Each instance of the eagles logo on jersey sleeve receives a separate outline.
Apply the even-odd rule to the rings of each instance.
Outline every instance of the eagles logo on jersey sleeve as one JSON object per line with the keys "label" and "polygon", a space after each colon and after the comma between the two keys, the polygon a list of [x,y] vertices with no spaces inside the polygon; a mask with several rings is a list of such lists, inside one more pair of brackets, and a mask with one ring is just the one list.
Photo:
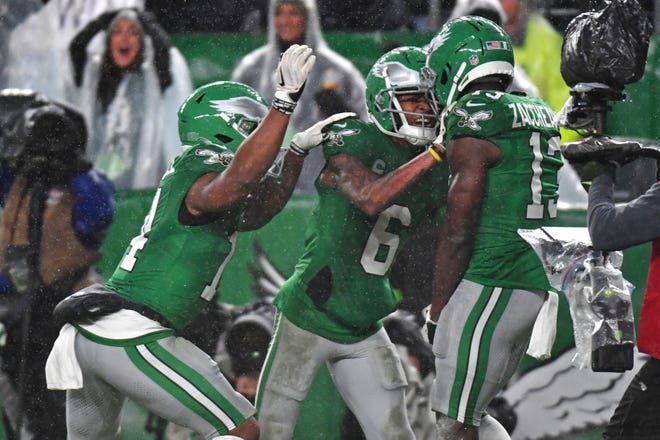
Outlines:
{"label": "eagles logo on jersey sleeve", "polygon": [[178,170],[185,170],[198,176],[210,172],[222,173],[231,163],[234,157],[234,152],[223,146],[215,144],[197,144],[194,146],[186,147],[185,151],[175,159],[165,176],[173,173]]}
{"label": "eagles logo on jersey sleeve", "polygon": [[531,129],[549,133],[558,130],[554,120],[555,114],[549,106],[539,99],[496,91],[485,91],[481,90],[461,97],[448,116],[447,124],[448,130],[448,139],[464,136],[484,138],[494,137],[511,131]]}
{"label": "eagles logo on jersey sleeve", "polygon": [[356,119],[345,119],[330,126],[328,130],[328,139],[323,144],[324,154],[326,158],[335,154],[343,153],[347,153],[351,154],[353,146],[355,146],[357,140],[361,138],[360,134],[366,129],[365,124]]}
{"label": "eagles logo on jersey sleeve", "polygon": [[488,92],[481,91],[474,93],[465,95],[458,101],[451,112],[449,112],[447,121],[448,133],[448,139],[455,137],[467,136],[484,138],[492,136],[507,128],[506,122],[507,116],[500,103],[500,99],[504,94],[496,91]]}

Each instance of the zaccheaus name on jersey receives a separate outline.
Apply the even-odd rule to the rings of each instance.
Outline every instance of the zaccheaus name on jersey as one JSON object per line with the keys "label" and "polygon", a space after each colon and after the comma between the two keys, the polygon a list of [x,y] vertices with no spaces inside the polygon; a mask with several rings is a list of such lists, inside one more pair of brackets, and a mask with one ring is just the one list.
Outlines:
{"label": "zaccheaus name on jersey", "polygon": [[548,128],[556,128],[556,124],[553,122],[555,115],[553,111],[548,107],[539,104],[523,102],[515,102],[507,105],[513,112],[513,119],[511,128],[529,127]]}

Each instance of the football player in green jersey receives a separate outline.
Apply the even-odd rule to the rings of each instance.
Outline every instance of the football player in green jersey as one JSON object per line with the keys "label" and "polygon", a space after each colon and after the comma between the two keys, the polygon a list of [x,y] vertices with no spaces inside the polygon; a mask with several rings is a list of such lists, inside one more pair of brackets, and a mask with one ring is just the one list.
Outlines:
{"label": "football player in green jersey", "polygon": [[263,366],[256,399],[259,422],[263,438],[270,440],[288,439],[292,437],[301,404],[321,366],[326,364],[340,393],[357,418],[368,439],[415,439],[407,417],[404,393],[406,381],[398,356],[380,321],[396,309],[400,299],[390,286],[387,274],[401,247],[424,216],[434,216],[443,203],[439,195],[446,191],[448,174],[439,150],[426,148],[437,135],[437,120],[420,81],[420,69],[424,66],[425,54],[420,48],[402,47],[382,55],[367,75],[367,105],[372,123],[350,118],[334,124],[323,134],[323,150],[327,163],[315,182],[319,198],[311,217],[306,237],[306,245],[293,274],[284,284],[275,299],[278,310],[271,347]]}
{"label": "football player in green jersey", "polygon": [[510,38],[502,29],[488,19],[467,16],[446,23],[428,46],[429,53],[423,75],[434,87],[441,124],[439,142],[445,145],[452,177],[437,249],[432,300],[427,326],[436,359],[436,377],[431,397],[441,439],[510,439],[508,432],[493,418],[483,412],[489,402],[503,388],[514,373],[527,348],[536,318],[551,288],[541,263],[532,249],[517,233],[518,228],[531,229],[553,224],[557,213],[557,173],[562,164],[559,149],[559,131],[553,120],[554,113],[546,103],[538,99],[503,92],[512,79],[514,61]]}
{"label": "football player in green jersey", "polygon": [[119,437],[121,409],[127,397],[159,416],[196,432],[204,439],[258,439],[259,433],[252,405],[232,388],[210,357],[176,332],[189,323],[214,296],[221,274],[233,252],[236,232],[258,228],[280,211],[292,192],[308,149],[297,146],[287,152],[279,179],[262,179],[276,159],[289,120],[315,58],[308,46],[293,45],[284,53],[277,70],[279,84],[271,110],[255,90],[240,83],[219,81],[199,88],[183,103],[179,111],[179,129],[184,150],[172,163],[160,182],[149,212],[139,234],[133,238],[117,268],[105,285],[94,285],[71,296],[58,305],[56,315],[72,323],[65,325],[51,353],[46,369],[50,388],[67,389],[67,426],[70,439],[110,439]]}

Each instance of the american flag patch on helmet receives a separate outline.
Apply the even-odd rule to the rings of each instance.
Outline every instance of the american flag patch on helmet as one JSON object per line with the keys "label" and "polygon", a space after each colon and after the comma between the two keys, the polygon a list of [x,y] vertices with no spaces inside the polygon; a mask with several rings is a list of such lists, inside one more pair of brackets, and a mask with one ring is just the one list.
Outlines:
{"label": "american flag patch on helmet", "polygon": [[486,41],[486,49],[489,50],[494,50],[501,49],[506,50],[510,49],[508,42],[502,41]]}

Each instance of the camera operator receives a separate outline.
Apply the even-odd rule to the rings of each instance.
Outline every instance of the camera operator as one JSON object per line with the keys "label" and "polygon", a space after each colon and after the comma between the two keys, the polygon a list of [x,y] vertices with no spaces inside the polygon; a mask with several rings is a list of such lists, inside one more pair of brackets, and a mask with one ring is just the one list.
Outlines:
{"label": "camera operator", "polygon": [[[17,420],[8,420],[13,431],[30,431],[37,438],[66,439],[64,393],[47,390],[44,373],[44,365],[58,331],[51,319],[51,312],[57,303],[72,292],[93,282],[93,266],[100,258],[100,246],[113,217],[114,209],[113,188],[108,179],[84,158],[87,136],[83,116],[71,108],[30,90],[7,89],[0,91],[0,202],[3,212],[0,228],[0,320],[7,329],[7,341],[1,352],[2,370],[18,392],[21,412]],[[14,432],[14,438],[23,437]]]}

